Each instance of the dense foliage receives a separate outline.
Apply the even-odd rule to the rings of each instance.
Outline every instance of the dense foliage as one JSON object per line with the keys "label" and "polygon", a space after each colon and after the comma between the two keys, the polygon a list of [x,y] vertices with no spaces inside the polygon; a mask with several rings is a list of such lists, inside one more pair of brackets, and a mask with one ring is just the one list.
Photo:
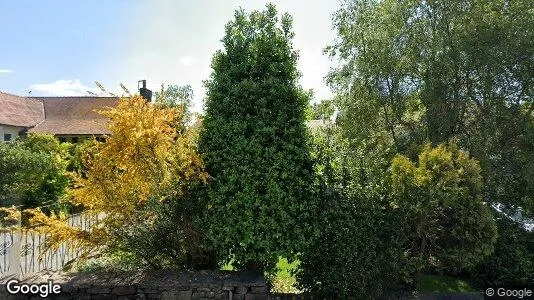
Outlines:
{"label": "dense foliage", "polygon": [[[534,55],[534,2],[526,0],[510,1],[494,0],[392,1],[346,0],[334,16],[334,26],[338,36],[334,44],[327,48],[327,53],[341,63],[328,75],[328,81],[336,94],[335,103],[339,111],[338,120],[350,148],[348,161],[354,162],[368,156],[389,160],[394,152],[408,157],[403,161],[416,160],[424,145],[429,142],[434,146],[453,139],[479,163],[482,180],[478,185],[482,193],[457,195],[450,210],[468,220],[469,207],[480,213],[474,219],[487,219],[479,197],[489,205],[504,204],[504,210],[514,216],[519,210],[524,217],[532,217],[534,204],[534,148],[532,131],[534,120],[534,90],[532,86]],[[512,272],[484,257],[492,249],[486,244],[477,250],[449,238],[447,244],[435,244],[442,250],[453,251],[437,260],[435,267],[443,271],[456,272],[462,268],[473,268],[474,262],[482,262],[474,269],[484,272],[477,277],[490,280],[491,276],[483,270],[503,270],[500,282],[512,282],[519,278],[527,278],[534,270],[528,263]],[[522,229],[515,233],[499,222],[498,231],[499,239],[493,257],[498,260],[513,261],[532,252],[511,242]],[[476,224],[473,220],[462,224],[471,233],[466,240],[493,236],[483,228],[494,228],[489,224]],[[415,194],[404,193],[422,206],[436,201],[419,201],[421,193],[436,193],[419,185]],[[374,145],[382,145],[390,151],[376,151]],[[420,233],[420,228],[414,227],[410,235]],[[384,172],[383,164],[377,167],[377,173]],[[462,258],[465,249],[473,254]],[[442,233],[429,230],[431,237]]]}
{"label": "dense foliage", "polygon": [[195,185],[189,186],[183,195],[178,198],[170,198],[163,201],[149,200],[143,209],[136,213],[127,227],[117,228],[113,231],[118,240],[108,252],[112,254],[117,253],[130,254],[131,263],[137,267],[146,266],[152,269],[189,269],[203,270],[210,269],[216,269],[218,264],[213,247],[202,230],[198,225],[198,221],[205,211],[205,187],[202,182]]}
{"label": "dense foliage", "polygon": [[67,145],[61,145],[54,137],[46,135],[30,135],[20,138],[11,143],[0,143],[0,206],[22,205],[22,208],[32,208],[40,206],[57,204],[65,194],[69,181],[66,171],[68,156]]}
{"label": "dense foliage", "polygon": [[477,284],[482,287],[492,286],[497,287],[515,287],[526,286],[534,282],[534,232],[527,232],[517,223],[505,217],[498,213],[496,213],[499,235],[495,247],[495,251],[473,270],[470,273]]}
{"label": "dense foliage", "polygon": [[406,156],[398,155],[393,159],[385,176],[379,171],[384,165],[380,159],[369,157],[354,161],[349,160],[346,144],[335,128],[327,128],[315,132],[315,147],[316,185],[319,200],[315,228],[320,234],[300,256],[301,268],[297,273],[300,286],[304,289],[326,297],[339,297],[374,298],[413,288],[418,273],[431,270],[451,273],[473,268],[492,253],[497,236],[495,223],[489,207],[482,202],[480,167],[454,144],[433,147],[426,145],[421,151],[415,164]]}
{"label": "dense foliage", "polygon": [[340,121],[347,135],[356,140],[371,139],[378,133],[386,133],[399,153],[409,154],[412,147],[426,142],[439,143],[454,137],[480,162],[486,183],[484,187],[485,201],[531,210],[534,202],[533,163],[532,127],[534,106],[532,85],[534,56],[534,2],[527,0],[511,1],[493,0],[395,1],[391,0],[375,1],[344,1],[341,9],[335,14],[334,23],[338,36],[336,43],[328,48],[330,55],[342,62],[329,76],[329,81],[337,94],[337,102],[340,107]]}
{"label": "dense foliage", "polygon": [[331,118],[334,114],[335,112],[335,108],[334,104],[332,100],[324,100],[318,103],[313,103],[310,108],[311,112],[310,119],[313,120],[323,120]]}
{"label": "dense foliage", "polygon": [[[86,255],[97,249],[111,250],[118,249],[140,254],[141,261],[163,267],[169,264],[181,265],[187,252],[187,237],[172,245],[179,253],[186,252],[180,256],[165,251],[160,244],[152,244],[150,249],[144,249],[148,244],[138,245],[131,229],[143,227],[150,232],[157,232],[158,226],[167,226],[170,220],[153,208],[152,201],[164,207],[178,207],[185,204],[175,204],[178,202],[195,199],[188,196],[190,187],[204,182],[207,177],[193,141],[196,133],[191,130],[178,131],[173,125],[179,123],[184,111],[146,102],[141,96],[121,98],[117,107],[100,112],[110,118],[108,126],[112,133],[104,143],[93,140],[90,145],[85,145],[81,161],[82,166],[74,176],[74,186],[70,202],[85,209],[86,215],[98,219],[92,223],[89,231],[70,226],[65,222],[66,216],[62,215],[48,217],[38,209],[29,211],[33,216],[31,220],[34,225],[39,225],[38,230],[48,230],[51,234],[47,242],[47,247],[54,247],[64,242],[80,248]],[[173,210],[175,221],[173,228],[175,232],[194,227],[187,220],[195,216],[192,214],[182,215],[188,211],[180,210],[177,215]],[[151,255],[161,249],[160,257]],[[165,242],[161,235],[157,235],[161,242]],[[197,238],[191,244],[199,243]],[[123,250],[125,244],[131,247]],[[141,256],[148,253],[152,256]],[[135,248],[136,244],[142,248]]]}
{"label": "dense foliage", "polygon": [[[402,227],[398,225],[399,217],[389,208],[386,185],[382,182],[386,177],[375,176],[373,168],[381,164],[368,157],[359,162],[348,162],[346,143],[340,135],[339,128],[332,124],[327,123],[313,130],[313,142],[312,152],[315,170],[315,179],[314,190],[318,199],[318,204],[314,213],[314,228],[318,234],[309,237],[312,242],[299,255],[300,264],[296,274],[299,287],[304,290],[328,299],[342,298],[372,299],[380,296],[383,292],[396,290],[406,277],[407,260],[402,253],[402,246],[407,240],[401,231]],[[356,169],[356,164],[358,171],[353,173],[352,168]]]}
{"label": "dense foliage", "polygon": [[182,86],[174,85],[169,85],[166,87],[162,84],[161,90],[155,93],[155,102],[164,107],[173,107],[182,110],[182,114],[181,120],[183,125],[188,124],[192,121],[192,112],[193,88],[189,85]]}
{"label": "dense foliage", "polygon": [[454,143],[447,146],[443,145],[433,148],[426,144],[416,165],[405,156],[400,155],[393,159],[391,167],[391,187],[390,204],[402,217],[398,225],[405,226],[404,235],[409,239],[404,248],[407,254],[421,263],[418,270],[423,270],[430,265],[442,271],[455,272],[472,268],[492,252],[497,235],[496,226],[489,207],[482,200],[482,180],[477,162],[469,158],[467,153],[460,151]]}
{"label": "dense foliage", "polygon": [[[481,286],[514,286],[534,283],[534,235],[495,207],[512,216],[534,218],[534,4],[532,0],[452,0],[430,1],[400,0],[343,0],[333,19],[338,38],[325,51],[339,63],[326,78],[335,94],[333,99],[310,105],[311,94],[299,86],[298,55],[293,46],[292,18],[287,14],[280,15],[271,3],[262,11],[235,11],[234,19],[225,26],[224,48],[213,55],[211,75],[206,82],[205,116],[195,119],[191,111],[193,93],[190,86],[164,85],[152,104],[137,96],[121,98],[117,107],[100,112],[109,118],[110,135],[104,143],[92,140],[71,148],[49,136],[31,135],[11,143],[0,143],[0,205],[22,204],[32,216],[32,224],[50,233],[46,247],[55,247],[64,242],[83,251],[82,259],[97,249],[118,253],[155,269],[211,269],[231,263],[236,268],[272,272],[279,257],[301,261],[295,273],[300,288],[323,298],[374,299],[412,290],[423,272],[469,276]],[[67,225],[65,214],[50,214],[34,207],[66,200],[96,220],[89,231]],[[304,121],[314,120],[307,131]],[[15,215],[19,211],[0,208]]]}
{"label": "dense foliage", "polygon": [[213,72],[206,82],[207,94],[203,124],[204,129],[200,135],[199,149],[204,156],[207,170],[213,179],[210,184],[207,227],[209,235],[214,242],[221,258],[227,262],[231,259],[236,267],[272,270],[279,256],[291,258],[307,238],[303,231],[305,223],[298,220],[306,217],[305,211],[310,205],[309,189],[312,173],[308,150],[305,123],[305,110],[309,101],[308,95],[300,88],[297,82],[299,75],[296,68],[297,54],[292,47],[291,17],[286,14],[279,17],[274,5],[268,5],[265,11],[255,11],[249,14],[241,10],[236,11],[234,20],[227,24],[225,36],[222,40],[225,51],[216,51],[212,61]]}
{"label": "dense foliage", "polygon": [[301,254],[300,272],[296,274],[301,288],[315,295],[320,295],[329,299],[336,298],[375,299],[388,291],[393,292],[400,289],[408,272],[408,261],[402,254],[402,246],[405,241],[400,231],[390,223],[395,222],[397,216],[390,210],[384,209],[384,197],[379,191],[364,189],[329,197],[328,205],[322,207],[319,239],[314,239],[309,249]]}

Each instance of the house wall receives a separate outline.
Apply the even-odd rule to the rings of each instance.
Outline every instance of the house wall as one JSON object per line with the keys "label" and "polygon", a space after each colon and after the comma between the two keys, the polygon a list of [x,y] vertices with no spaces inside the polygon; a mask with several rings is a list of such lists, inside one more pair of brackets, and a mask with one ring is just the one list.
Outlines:
{"label": "house wall", "polygon": [[21,132],[26,128],[22,127],[8,125],[4,125],[0,124],[0,141],[4,141],[4,135],[7,134],[11,134],[12,137],[10,138],[13,140],[20,136],[20,132]]}
{"label": "house wall", "polygon": [[[104,137],[101,135],[55,135],[56,138],[62,142],[76,143],[80,143],[86,140],[91,140],[94,136],[98,141],[103,141]],[[4,141],[4,134],[11,134],[11,141],[19,137],[20,137],[20,133],[24,131],[27,128],[22,127],[7,125],[0,124],[0,142]]]}

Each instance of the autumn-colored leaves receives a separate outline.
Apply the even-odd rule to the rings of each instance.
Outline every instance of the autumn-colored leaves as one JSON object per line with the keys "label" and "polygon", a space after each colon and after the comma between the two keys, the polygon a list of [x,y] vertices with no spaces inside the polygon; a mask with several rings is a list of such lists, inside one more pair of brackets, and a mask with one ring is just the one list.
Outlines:
{"label": "autumn-colored leaves", "polygon": [[145,101],[140,95],[120,98],[116,107],[104,109],[100,113],[109,118],[108,128],[112,133],[103,144],[93,139],[82,155],[83,172],[79,171],[72,174],[73,187],[68,198],[72,204],[83,207],[86,213],[100,218],[87,231],[68,225],[64,215],[46,215],[39,208],[26,211],[32,217],[28,220],[35,230],[45,231],[51,236],[46,248],[53,248],[65,243],[82,247],[85,253],[107,245],[113,240],[112,233],[114,229],[126,226],[133,216],[149,199],[156,200],[168,199],[169,193],[180,193],[180,189],[170,188],[171,184],[175,187],[179,185],[186,186],[189,181],[204,181],[207,177],[201,160],[192,141],[196,134],[193,129],[176,127],[184,116],[180,106],[166,107]]}

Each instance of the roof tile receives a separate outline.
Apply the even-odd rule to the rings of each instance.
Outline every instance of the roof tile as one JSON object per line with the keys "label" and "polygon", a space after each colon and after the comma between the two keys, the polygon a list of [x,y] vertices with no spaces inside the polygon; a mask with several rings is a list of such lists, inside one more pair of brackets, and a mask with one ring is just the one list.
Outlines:
{"label": "roof tile", "polygon": [[0,124],[25,127],[30,127],[34,126],[40,122],[43,121],[44,117],[43,103],[35,98],[22,97],[0,92]]}
{"label": "roof tile", "polygon": [[44,104],[45,120],[27,132],[34,132],[65,135],[70,134],[78,135],[85,134],[108,134],[110,133],[106,126],[108,118],[96,112],[106,107],[116,107],[119,98],[111,97],[33,97],[39,100]]}

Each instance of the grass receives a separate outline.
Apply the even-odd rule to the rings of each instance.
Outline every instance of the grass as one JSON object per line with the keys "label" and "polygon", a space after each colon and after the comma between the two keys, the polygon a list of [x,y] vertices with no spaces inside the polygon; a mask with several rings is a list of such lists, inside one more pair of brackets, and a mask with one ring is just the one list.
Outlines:
{"label": "grass", "polygon": [[[417,291],[419,294],[436,292],[437,293],[461,293],[476,292],[477,290],[467,281],[463,279],[455,277],[426,274],[421,274],[417,279]],[[296,278],[291,274],[291,270],[297,268],[299,263],[298,261],[291,264],[288,263],[287,259],[283,258],[279,258],[277,265],[278,271],[275,275],[272,282],[273,285],[272,292],[279,293],[297,293],[301,292],[296,287]]]}
{"label": "grass", "polygon": [[[291,274],[291,270],[295,269],[300,262],[296,261],[290,264],[286,258],[280,257],[276,265],[278,271],[274,276],[270,278],[272,283],[272,292],[279,293],[297,293],[301,292],[296,288],[296,281],[295,277]],[[224,266],[220,270],[233,270],[232,261]]]}
{"label": "grass", "polygon": [[427,274],[423,274],[418,277],[417,284],[417,292],[422,293],[439,292],[446,293],[457,292],[461,293],[472,292],[477,291],[466,281],[458,278],[446,276],[432,275]]}
{"label": "grass", "polygon": [[275,275],[272,281],[272,291],[278,293],[297,293],[301,292],[296,288],[296,281],[295,277],[291,274],[291,270],[293,270],[298,267],[299,261],[296,261],[290,264],[287,259],[283,258],[279,258],[279,260],[276,266],[277,266],[278,271]]}
{"label": "grass", "polygon": [[233,265],[232,267],[233,260],[231,261],[227,264],[222,267],[221,270],[227,271],[231,271],[234,270]]}

